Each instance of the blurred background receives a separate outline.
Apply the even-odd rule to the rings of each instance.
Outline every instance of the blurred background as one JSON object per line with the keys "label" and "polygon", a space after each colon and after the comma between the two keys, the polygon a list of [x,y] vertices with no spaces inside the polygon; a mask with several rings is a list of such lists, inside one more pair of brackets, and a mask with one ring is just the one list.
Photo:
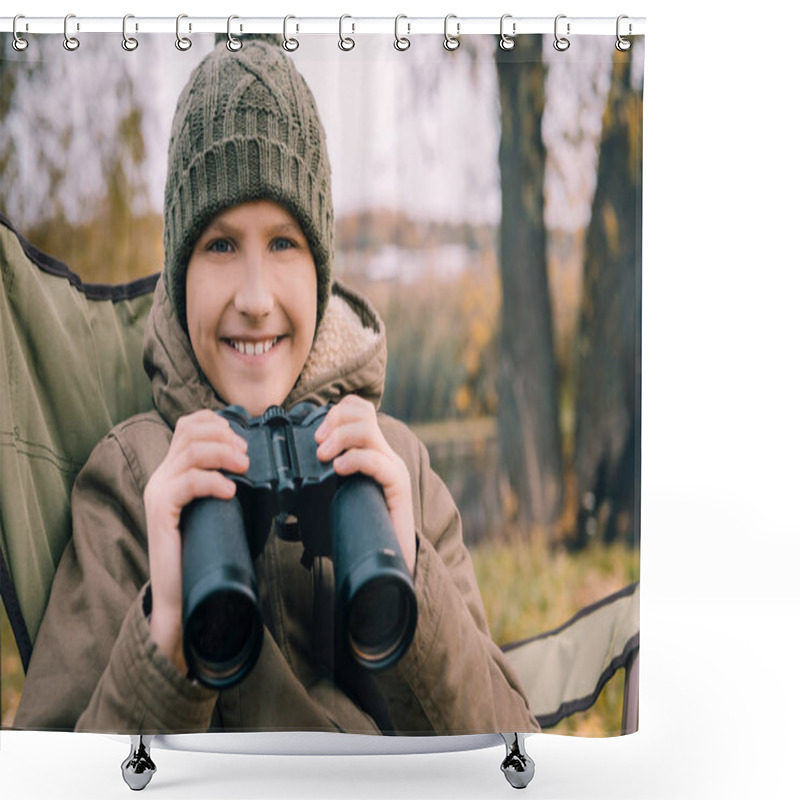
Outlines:
{"label": "blurred background", "polygon": [[[396,53],[388,37],[360,36],[352,53],[340,53],[333,37],[308,37],[293,57],[317,98],[331,153],[337,241],[335,275],[369,297],[387,324],[389,360],[383,409],[412,425],[458,504],[494,639],[502,644],[533,636],[563,623],[581,608],[639,579],[639,547],[642,99],[644,41],[640,36],[626,55],[616,52],[613,37],[574,37],[569,51],[556,53],[549,38],[525,36],[510,53],[498,50],[496,36],[469,37],[455,54],[445,52],[438,37],[418,37],[406,53]],[[0,34],[0,209],[24,236],[90,282],[119,283],[159,271],[163,260],[161,216],[169,130],[176,99],[194,65],[213,46],[213,37],[194,36],[192,50],[179,54],[170,36],[142,36],[137,52],[121,53],[118,35],[92,35],[76,53],[64,54],[60,37],[33,37],[25,54],[14,52],[8,35]],[[593,710],[567,719],[556,730],[600,736],[619,730],[623,676],[617,675]],[[12,725],[23,677],[4,612],[2,635],[2,725]]]}

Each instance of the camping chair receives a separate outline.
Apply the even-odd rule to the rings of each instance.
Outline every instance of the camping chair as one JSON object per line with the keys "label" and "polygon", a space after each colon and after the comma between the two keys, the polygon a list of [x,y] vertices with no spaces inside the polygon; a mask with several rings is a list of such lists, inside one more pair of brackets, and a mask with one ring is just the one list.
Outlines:
{"label": "camping chair", "polygon": [[[26,671],[59,559],[71,535],[69,500],[72,483],[96,442],[117,422],[151,407],[150,386],[142,365],[141,342],[158,275],[121,285],[84,284],[67,266],[38,250],[15,231],[11,223],[0,213],[0,262],[3,284],[0,317],[0,586],[23,666]],[[551,728],[570,715],[590,708],[618,668],[627,672],[621,733],[638,729],[639,588],[635,584],[587,608],[559,628],[504,648],[522,681],[532,707],[543,728]],[[376,739],[371,752],[424,752],[481,748],[504,741],[508,751],[502,767],[512,786],[525,786],[533,775],[533,763],[524,751],[524,734],[507,733],[486,736],[414,737],[414,744],[396,742],[405,737],[358,737]],[[144,788],[155,769],[149,754],[151,745],[183,749],[198,749],[198,736],[131,736],[131,755],[123,764],[123,775],[132,788]],[[242,752],[240,734],[207,735],[200,748],[226,749],[224,742],[232,743],[233,752]],[[430,743],[437,739],[449,740],[445,746]]]}

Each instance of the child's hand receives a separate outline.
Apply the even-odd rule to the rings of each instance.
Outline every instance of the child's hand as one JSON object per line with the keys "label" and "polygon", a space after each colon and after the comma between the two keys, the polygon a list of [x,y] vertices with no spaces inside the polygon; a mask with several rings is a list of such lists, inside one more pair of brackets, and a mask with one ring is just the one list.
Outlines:
{"label": "child's hand", "polygon": [[181,542],[179,522],[182,509],[196,498],[211,497],[227,500],[235,496],[236,484],[218,470],[244,474],[248,465],[245,441],[235,433],[223,418],[209,410],[201,410],[181,418],[177,423],[167,456],[151,477],[144,491],[152,597],[151,636],[162,651],[184,675],[187,671],[182,644],[182,599]]}
{"label": "child's hand", "polygon": [[411,575],[415,573],[416,553],[416,544],[410,475],[403,460],[388,445],[378,425],[376,410],[370,402],[354,395],[348,395],[328,412],[325,420],[316,432],[315,438],[318,445],[317,456],[322,461],[332,461],[337,474],[347,476],[357,473],[368,475],[381,484],[397,539]]}

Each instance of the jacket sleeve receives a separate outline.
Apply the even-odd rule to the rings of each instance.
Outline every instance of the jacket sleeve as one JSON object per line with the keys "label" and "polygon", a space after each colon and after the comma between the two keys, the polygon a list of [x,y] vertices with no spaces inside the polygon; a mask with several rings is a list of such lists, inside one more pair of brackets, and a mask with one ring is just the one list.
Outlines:
{"label": "jacket sleeve", "polygon": [[146,607],[149,601],[148,564],[143,500],[144,476],[136,463],[129,461],[113,431],[96,447],[75,483],[72,496],[73,536],[60,561],[25,682],[15,727],[36,729],[100,731],[123,733],[206,730],[209,726],[217,695],[181,676],[150,638]]}
{"label": "jacket sleeve", "polygon": [[376,678],[397,733],[428,730],[440,734],[469,734],[495,732],[530,732],[539,730],[518,679],[490,635],[471,559],[462,538],[460,515],[444,483],[432,469],[426,449],[408,430],[403,438],[393,435],[391,426],[385,431],[390,444],[408,463],[414,486],[418,549],[415,582],[419,613],[416,633],[412,645],[396,666]]}

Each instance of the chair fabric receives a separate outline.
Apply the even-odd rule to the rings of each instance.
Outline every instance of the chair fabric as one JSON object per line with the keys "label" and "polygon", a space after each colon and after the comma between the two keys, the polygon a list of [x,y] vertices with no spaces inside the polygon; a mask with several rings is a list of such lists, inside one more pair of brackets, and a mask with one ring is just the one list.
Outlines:
{"label": "chair fabric", "polygon": [[526,694],[533,704],[534,712],[543,729],[553,727],[568,716],[588,709],[595,703],[605,685],[620,668],[627,668],[639,651],[639,584],[635,583],[616,593],[583,609],[565,624],[549,632],[503,647],[505,653],[520,676]]}
{"label": "chair fabric", "polygon": [[95,444],[117,422],[152,406],[149,381],[142,365],[141,342],[158,274],[120,286],[85,284],[66,265],[46,255],[21,237],[7,219],[0,213],[0,259],[3,289],[0,305],[0,541],[3,569],[3,601],[14,591],[26,631],[19,631],[19,616],[6,601],[17,639],[35,640],[55,570],[71,532],[70,497],[73,481]]}

